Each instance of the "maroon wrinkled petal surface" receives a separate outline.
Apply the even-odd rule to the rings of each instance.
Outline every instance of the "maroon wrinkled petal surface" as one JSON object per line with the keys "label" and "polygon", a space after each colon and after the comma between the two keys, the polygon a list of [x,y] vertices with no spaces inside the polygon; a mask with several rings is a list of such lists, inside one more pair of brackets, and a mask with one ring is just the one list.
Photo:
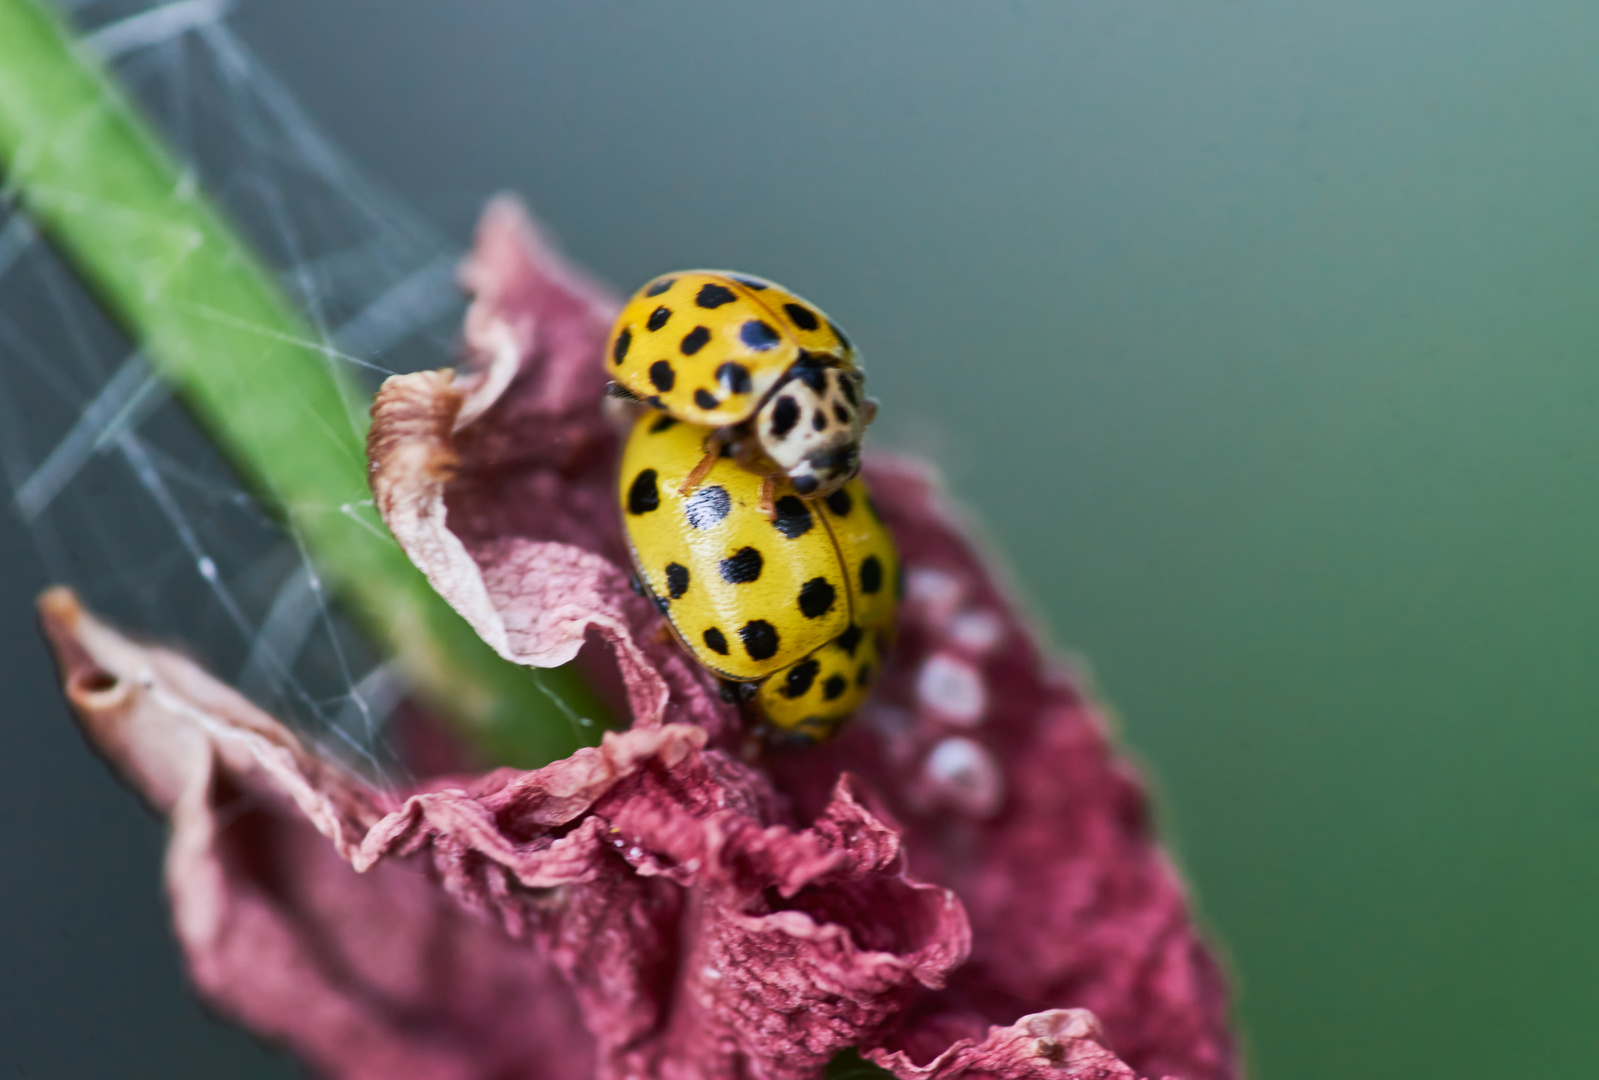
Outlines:
{"label": "maroon wrinkled petal surface", "polygon": [[364,832],[383,817],[381,797],[301,747],[292,734],[176,652],[140,647],[97,623],[62,589],[41,598],[41,612],[71,701],[90,740],[171,825],[164,875],[177,935],[196,986],[215,1008],[265,1037],[281,1042],[319,1073],[354,1080],[467,1080],[488,1076],[590,1075],[594,1048],[564,981],[551,966],[508,944],[498,927],[469,913],[443,891],[423,858],[394,858],[359,875],[348,862]]}
{"label": "maroon wrinkled petal surface", "polygon": [[173,825],[166,877],[179,936],[198,986],[225,1011],[332,1075],[353,1077],[602,1076],[799,1078],[814,1075],[838,1049],[872,1036],[919,988],[938,988],[970,945],[964,913],[950,892],[906,875],[897,833],[860,804],[847,778],[837,782],[821,815],[804,830],[777,824],[778,800],[763,774],[706,746],[703,728],[680,724],[635,728],[538,771],[502,770],[398,797],[384,795],[309,752],[287,730],[175,652],[133,644],[84,614],[69,593],[48,595],[43,611],[73,701],[91,737]]}
{"label": "maroon wrinkled petal surface", "polygon": [[888,1046],[922,1061],[943,1050],[953,1032],[977,1038],[984,1026],[1053,1007],[1088,1008],[1099,1020],[1108,1046],[1143,1074],[1204,1078],[1232,1076],[1237,1068],[1228,1028],[1225,985],[1188,912],[1181,882],[1153,838],[1147,799],[1132,769],[1113,754],[1102,719],[1066,670],[1042,653],[971,545],[956,532],[927,474],[905,463],[876,463],[870,472],[874,496],[901,544],[909,588],[895,661],[852,729],[805,760],[772,760],[777,785],[804,807],[818,800],[818,778],[845,766],[880,797],[903,828],[911,866],[919,875],[952,887],[966,907],[973,929],[973,954],[942,993],[924,995]]}
{"label": "maroon wrinkled petal surface", "polygon": [[[869,456],[866,476],[908,568],[899,642],[875,695],[838,740],[813,750],[763,750],[748,743],[737,709],[719,700],[714,680],[660,633],[662,616],[627,588],[627,558],[613,495],[617,432],[602,410],[603,342],[615,301],[550,251],[516,203],[499,199],[487,211],[463,278],[476,297],[467,319],[468,371],[392,378],[373,407],[373,490],[392,531],[438,589],[502,655],[527,663],[577,662],[635,721],[632,729],[542,770],[435,779],[399,796],[377,792],[303,749],[285,730],[174,654],[129,644],[60,600],[45,612],[72,697],[92,738],[174,824],[167,874],[180,934],[198,983],[223,1008],[335,1076],[813,1077],[836,1051],[852,1046],[901,1077],[1175,1077],[1222,1080],[1238,1075],[1221,975],[1192,924],[1181,884],[1152,835],[1146,796],[1071,675],[1044,652],[918,465]],[[217,827],[240,804],[251,828]],[[90,691],[107,673],[122,699]]]}

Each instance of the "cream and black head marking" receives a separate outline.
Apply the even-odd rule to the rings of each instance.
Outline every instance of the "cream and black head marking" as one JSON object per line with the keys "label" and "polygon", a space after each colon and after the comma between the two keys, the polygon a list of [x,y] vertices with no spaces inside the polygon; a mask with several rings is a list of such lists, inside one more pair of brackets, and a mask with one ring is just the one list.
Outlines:
{"label": "cream and black head marking", "polygon": [[860,467],[859,445],[872,411],[864,397],[860,370],[833,366],[807,356],[796,363],[785,380],[776,387],[755,418],[755,438],[765,453],[789,478],[798,492],[807,497],[830,494],[856,475]]}

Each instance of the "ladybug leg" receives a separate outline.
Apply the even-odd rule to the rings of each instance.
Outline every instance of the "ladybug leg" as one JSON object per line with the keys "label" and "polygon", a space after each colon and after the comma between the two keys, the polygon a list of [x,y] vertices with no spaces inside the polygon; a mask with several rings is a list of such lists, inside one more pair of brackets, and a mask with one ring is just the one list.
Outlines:
{"label": "ladybug leg", "polygon": [[693,492],[705,478],[719,456],[719,451],[714,448],[706,451],[700,460],[690,472],[679,489],[679,494],[685,496]]}
{"label": "ladybug leg", "polygon": [[703,481],[722,453],[723,443],[714,432],[705,439],[703,456],[687,476],[677,492],[685,496],[693,492]]}
{"label": "ladybug leg", "polygon": [[759,508],[768,521],[775,521],[775,476],[767,473],[762,479],[759,498]]}

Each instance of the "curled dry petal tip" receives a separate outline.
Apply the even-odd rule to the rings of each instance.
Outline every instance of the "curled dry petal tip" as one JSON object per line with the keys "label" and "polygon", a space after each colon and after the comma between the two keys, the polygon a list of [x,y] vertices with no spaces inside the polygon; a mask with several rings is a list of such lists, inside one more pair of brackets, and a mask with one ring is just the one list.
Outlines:
{"label": "curled dry petal tip", "polygon": [[912,1063],[903,1052],[874,1051],[869,1058],[905,1079],[948,1080],[958,1077],[1002,1077],[1012,1080],[1055,1080],[1062,1076],[1093,1077],[1097,1080],[1136,1080],[1135,1072],[1103,1046],[1104,1035],[1093,1013],[1083,1009],[1055,1009],[1024,1016],[1008,1027],[991,1026],[984,1040],[963,1039],[923,1066]]}
{"label": "curled dry petal tip", "polygon": [[54,592],[40,602],[71,696],[88,733],[173,822],[167,877],[180,936],[198,985],[218,1005],[334,1076],[528,1076],[809,1078],[847,1047],[903,1078],[1236,1078],[1220,973],[1192,925],[1180,883],[1152,837],[1143,790],[1109,745],[1098,713],[1035,640],[919,465],[879,458],[866,463],[875,506],[900,543],[908,574],[898,643],[873,698],[841,737],[820,748],[750,756],[737,709],[721,701],[714,680],[659,633],[660,614],[627,587],[628,556],[613,503],[616,436],[602,416],[603,344],[615,301],[551,251],[518,205],[502,198],[489,206],[462,276],[475,296],[466,321],[467,369],[391,378],[374,406],[371,483],[388,526],[438,589],[502,655],[534,665],[576,661],[633,716],[633,728],[539,770],[429,781],[398,795],[375,790],[307,749],[285,729],[182,657],[121,639]]}

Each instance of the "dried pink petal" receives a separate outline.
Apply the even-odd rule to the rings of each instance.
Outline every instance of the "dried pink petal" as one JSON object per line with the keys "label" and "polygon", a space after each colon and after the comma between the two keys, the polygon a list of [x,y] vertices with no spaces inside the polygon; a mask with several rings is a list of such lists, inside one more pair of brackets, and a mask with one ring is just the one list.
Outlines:
{"label": "dried pink petal", "polygon": [[499,929],[470,915],[440,891],[422,859],[391,859],[360,875],[347,864],[368,828],[382,818],[382,801],[364,785],[304,748],[281,726],[177,653],[138,646],[91,619],[65,589],[42,596],[40,609],[70,699],[90,740],[171,825],[164,875],[177,934],[195,984],[215,1008],[268,1039],[281,1042],[321,1074],[357,1080],[460,1080],[491,1075],[590,1075],[594,1050],[570,993],[556,970],[507,945]]}
{"label": "dried pink petal", "polygon": [[983,1041],[963,1038],[923,1067],[912,1063],[903,1052],[874,1051],[870,1058],[907,1080],[925,1078],[929,1080],[1057,1080],[1060,1076],[1093,1077],[1097,1080],[1135,1080],[1133,1071],[1103,1046],[1104,1037],[1092,1012],[1081,1009],[1057,1009],[1025,1016],[1006,1027],[991,1027]]}
{"label": "dried pink petal", "polygon": [[[927,471],[907,462],[877,459],[868,466],[875,499],[901,546],[909,593],[893,660],[872,700],[840,738],[805,757],[770,759],[778,788],[797,800],[801,815],[823,795],[822,778],[847,766],[902,824],[910,865],[921,877],[951,886],[965,904],[973,929],[973,954],[942,993],[924,995],[886,1046],[907,1051],[910,1061],[929,1061],[946,1048],[955,1033],[976,1039],[985,1027],[1054,1006],[1091,1009],[1105,1031],[1105,1044],[1141,1074],[1217,1080],[1237,1075],[1238,1065],[1228,1028],[1225,984],[1190,918],[1180,881],[1153,838],[1146,797],[1130,767],[1112,754],[1102,719],[1071,678],[1035,645],[1032,633],[969,542],[962,538]],[[951,661],[974,611],[999,620],[1004,647],[958,661],[967,671],[950,683],[979,680],[985,705],[977,718],[927,693],[929,663]],[[963,770],[941,770],[938,755],[954,738],[966,743]],[[996,812],[991,791],[1002,789]]]}
{"label": "dried pink petal", "polygon": [[[1190,920],[1182,886],[1152,836],[1145,797],[1130,769],[1112,754],[1101,718],[1070,676],[1034,644],[1035,636],[968,541],[924,468],[876,456],[866,466],[874,497],[901,546],[908,586],[899,644],[873,699],[845,736],[816,751],[768,755],[764,764],[804,818],[820,812],[835,777],[845,770],[858,774],[904,826],[907,853],[922,877],[954,886],[974,924],[973,957],[943,994],[925,995],[889,1046],[913,1049],[917,1061],[936,1056],[957,1032],[970,1035],[1053,1006],[1087,1007],[1100,1018],[1110,1046],[1139,1070],[1210,1080],[1236,1075],[1223,981]],[[461,471],[444,489],[453,527],[468,539],[487,579],[497,576],[496,545],[511,537],[550,535],[551,528],[622,566],[628,565],[614,503],[615,436],[594,404],[603,383],[602,330],[613,308],[597,301],[589,317],[578,319],[574,288],[558,311],[585,331],[561,334],[570,351],[532,351],[504,396],[457,436]],[[479,286],[469,323],[478,327],[536,326],[562,267],[514,204],[500,200],[486,215],[465,278]],[[692,671],[677,677],[670,696],[723,743],[736,737],[736,721]],[[645,603],[630,608],[634,635],[647,641],[661,621]],[[651,652],[658,665],[682,662],[679,651]],[[527,435],[543,419],[559,436]],[[571,396],[552,397],[549,386],[570,388]]]}
{"label": "dried pink petal", "polygon": [[[538,664],[575,658],[630,703],[635,726],[546,769],[432,782],[402,798],[376,792],[305,751],[281,728],[173,654],[130,646],[58,599],[47,613],[73,696],[91,735],[174,822],[169,885],[195,978],[226,1010],[288,1042],[332,1076],[375,1076],[413,1059],[402,1074],[813,1078],[835,1051],[853,1046],[901,1077],[1237,1077],[1222,978],[1191,923],[1181,885],[1153,838],[1141,786],[1110,748],[1098,712],[1044,653],[919,467],[881,458],[867,464],[875,500],[902,547],[908,585],[898,644],[874,698],[838,740],[810,751],[768,751],[755,763],[736,709],[720,701],[714,680],[661,634],[661,616],[626,587],[627,555],[613,498],[617,437],[601,411],[602,345],[615,302],[549,251],[514,202],[492,204],[462,276],[475,293],[466,328],[469,374],[427,373],[390,380],[373,410],[373,490],[394,534],[439,589],[503,655]],[[247,795],[253,829],[242,839],[215,826],[223,807]],[[435,983],[421,939],[449,943],[450,976]],[[288,1008],[300,978],[323,1005],[311,1017]],[[104,673],[127,699],[112,703],[81,692]],[[474,978],[510,988],[479,1012],[462,1011],[485,996]],[[323,1024],[322,1015],[360,1017],[359,1039]],[[386,952],[361,944],[380,935],[398,944]],[[270,879],[249,853],[272,852]]]}
{"label": "dried pink petal", "polygon": [[369,439],[371,482],[378,508],[397,539],[433,586],[499,654],[515,662],[546,667],[569,663],[578,655],[589,627],[597,630],[615,647],[634,716],[658,720],[665,706],[668,687],[633,642],[622,606],[629,591],[626,576],[612,563],[576,545],[516,538],[500,539],[481,552],[483,567],[448,526],[444,492],[459,463],[451,440],[466,393],[454,385],[453,373],[441,370],[391,378],[373,407],[374,422]]}
{"label": "dried pink petal", "polygon": [[613,495],[616,437],[600,414],[606,376],[598,358],[617,304],[543,242],[517,202],[503,197],[490,203],[461,278],[475,293],[466,321],[465,341],[474,369],[463,378],[444,370],[390,378],[377,396],[368,443],[373,491],[386,523],[436,589],[506,658],[542,667],[565,663],[578,654],[591,627],[616,655],[613,668],[585,655],[590,676],[603,684],[619,674],[635,723],[693,722],[716,734],[737,731],[737,713],[720,701],[714,680],[676,646],[657,636],[658,617],[651,604],[632,593]]}
{"label": "dried pink petal", "polygon": [[136,645],[96,622],[59,590],[41,605],[72,700],[90,736],[173,826],[167,877],[179,936],[198,984],[225,1010],[336,1076],[480,1076],[514,1066],[525,1075],[571,1075],[630,1076],[799,1078],[814,1075],[836,1051],[871,1037],[920,988],[938,989],[970,947],[964,913],[952,893],[904,874],[898,834],[859,803],[847,777],[838,781],[821,815],[805,830],[776,825],[780,803],[762,774],[705,745],[704,729],[682,724],[636,728],[538,771],[499,770],[465,786],[419,791],[397,801],[304,749],[289,732],[175,652]]}

